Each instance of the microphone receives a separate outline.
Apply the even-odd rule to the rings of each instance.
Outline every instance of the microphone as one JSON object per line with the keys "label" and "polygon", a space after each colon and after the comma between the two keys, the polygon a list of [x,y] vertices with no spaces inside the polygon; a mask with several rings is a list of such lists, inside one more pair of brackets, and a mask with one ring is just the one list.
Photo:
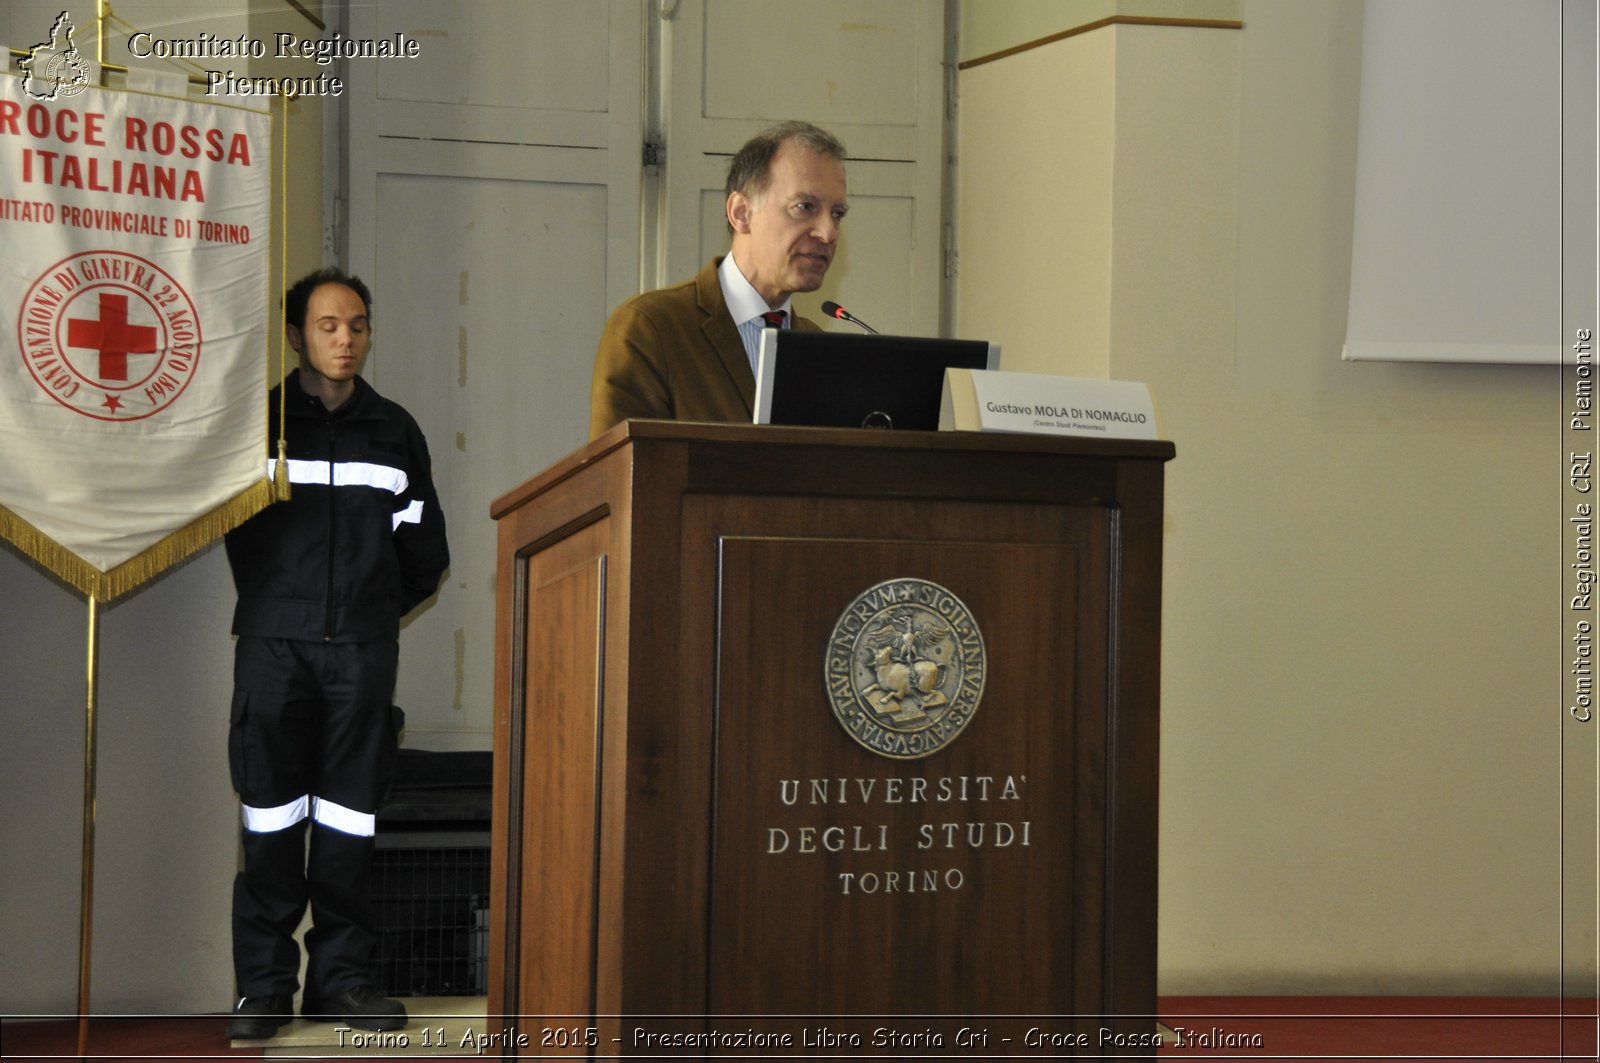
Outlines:
{"label": "microphone", "polygon": [[877,334],[877,331],[847,311],[837,303],[832,301],[825,301],[821,304],[821,308],[824,313],[837,319],[849,322],[856,325],[869,334]]}

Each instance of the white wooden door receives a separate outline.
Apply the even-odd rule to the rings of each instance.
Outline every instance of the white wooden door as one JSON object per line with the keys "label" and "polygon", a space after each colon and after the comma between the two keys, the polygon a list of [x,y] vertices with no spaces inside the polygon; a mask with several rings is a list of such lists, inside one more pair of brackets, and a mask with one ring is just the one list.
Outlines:
{"label": "white wooden door", "polygon": [[819,302],[833,298],[882,332],[936,335],[940,331],[943,258],[941,246],[945,108],[946,4],[940,0],[684,0],[666,7],[671,12],[663,38],[672,91],[666,101],[666,280],[687,277],[727,247],[723,189],[728,159],[751,134],[780,121],[800,118],[824,127],[844,141],[850,157],[846,165],[851,208],[827,282],[818,293],[796,297],[799,312],[820,320]]}
{"label": "white wooden door", "polygon": [[492,728],[495,542],[490,500],[586,441],[592,358],[607,312],[638,288],[644,22],[640,0],[400,0],[349,6],[350,34],[359,39],[404,32],[421,43],[419,59],[348,63],[348,263],[373,287],[375,331],[367,378],[414,413],[428,436],[454,557],[447,583],[434,605],[417,616],[402,635],[402,676],[396,702],[408,711],[407,745],[425,748],[487,748]]}

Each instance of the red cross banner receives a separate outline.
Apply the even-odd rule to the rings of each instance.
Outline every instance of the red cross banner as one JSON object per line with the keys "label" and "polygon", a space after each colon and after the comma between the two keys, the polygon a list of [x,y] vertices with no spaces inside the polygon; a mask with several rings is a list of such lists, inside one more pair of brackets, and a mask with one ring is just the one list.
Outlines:
{"label": "red cross banner", "polygon": [[0,75],[0,534],[83,593],[109,601],[211,541],[271,500],[265,460],[272,119],[267,113],[218,104]]}

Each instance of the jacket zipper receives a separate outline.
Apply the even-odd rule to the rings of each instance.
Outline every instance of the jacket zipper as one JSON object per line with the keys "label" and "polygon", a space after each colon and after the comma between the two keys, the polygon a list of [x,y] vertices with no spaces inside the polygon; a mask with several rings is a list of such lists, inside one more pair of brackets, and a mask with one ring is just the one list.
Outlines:
{"label": "jacket zipper", "polygon": [[337,525],[335,512],[337,491],[334,484],[336,463],[335,426],[333,420],[326,420],[328,466],[329,472],[327,512],[328,516],[327,589],[325,600],[324,642],[331,642],[334,631],[334,590],[334,560],[336,552],[336,531]]}

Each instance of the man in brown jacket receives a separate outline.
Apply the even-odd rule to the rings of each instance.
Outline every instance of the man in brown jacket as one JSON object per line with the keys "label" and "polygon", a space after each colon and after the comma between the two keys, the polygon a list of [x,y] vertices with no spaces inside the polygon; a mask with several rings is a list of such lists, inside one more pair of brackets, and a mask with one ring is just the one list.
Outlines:
{"label": "man in brown jacket", "polygon": [[730,164],[726,187],[726,214],[732,236],[729,255],[711,261],[693,280],[633,297],[613,311],[599,343],[591,392],[591,438],[629,417],[722,422],[750,422],[753,413],[755,352],[761,328],[776,327],[816,330],[818,326],[791,313],[790,295],[819,289],[836,251],[840,225],[848,208],[842,144],[830,134],[808,123],[791,122],[763,131],[741,148]]}

